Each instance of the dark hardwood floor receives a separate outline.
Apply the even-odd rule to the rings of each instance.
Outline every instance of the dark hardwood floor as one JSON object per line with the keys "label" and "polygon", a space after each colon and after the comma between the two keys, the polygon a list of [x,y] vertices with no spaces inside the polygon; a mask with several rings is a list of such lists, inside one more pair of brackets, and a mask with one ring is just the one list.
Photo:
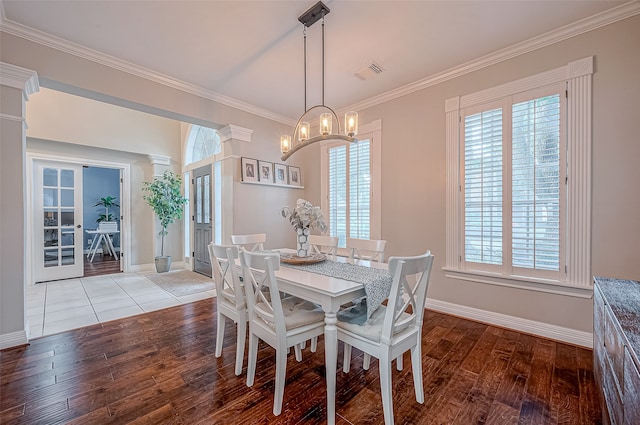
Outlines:
{"label": "dark hardwood floor", "polygon": [[120,260],[108,255],[99,254],[95,254],[93,261],[89,262],[86,255],[84,257],[84,273],[83,277],[97,276],[107,274],[120,273]]}
{"label": "dark hardwood floor", "polygon": [[[302,363],[289,356],[282,415],[275,417],[272,413],[274,381],[274,350],[262,343],[260,347],[255,385],[251,388],[245,387],[246,375],[234,376],[235,326],[227,325],[222,358],[215,358],[215,298],[36,339],[29,346],[0,351],[0,421],[3,425],[18,424],[268,424],[326,423],[323,342],[319,342],[316,354],[304,349]],[[599,424],[601,415],[592,372],[592,351],[585,349],[438,313],[426,311],[423,333],[423,365],[425,404],[415,402],[409,355],[405,354],[403,372],[393,371],[393,396],[395,419],[397,424]],[[362,353],[354,349],[351,372],[345,375],[341,370],[342,350],[338,361],[337,402],[337,424],[382,424],[383,420],[377,360],[373,360],[369,371],[362,370]]]}

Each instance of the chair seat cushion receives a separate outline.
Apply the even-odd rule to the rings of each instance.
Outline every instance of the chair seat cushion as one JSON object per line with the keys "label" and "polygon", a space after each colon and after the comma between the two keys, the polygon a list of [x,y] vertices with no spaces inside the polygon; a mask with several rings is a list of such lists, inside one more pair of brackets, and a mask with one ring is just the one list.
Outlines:
{"label": "chair seat cushion", "polygon": [[[282,306],[286,328],[288,330],[317,322],[324,321],[324,313],[320,306],[314,303],[300,299],[296,297],[290,296],[282,299]],[[262,301],[255,306],[256,314],[264,318],[265,316],[259,313],[271,311]],[[270,327],[275,328],[273,322],[267,321]]]}
{"label": "chair seat cushion", "polygon": [[[381,336],[383,323],[387,310],[387,306],[381,304],[372,314],[371,318],[362,325],[340,321],[337,322],[337,327],[345,330],[373,341],[379,342]],[[408,322],[403,325],[395,329],[394,335],[407,328],[412,323],[408,321]],[[411,316],[406,313],[402,313],[401,317],[397,321],[401,322]]]}

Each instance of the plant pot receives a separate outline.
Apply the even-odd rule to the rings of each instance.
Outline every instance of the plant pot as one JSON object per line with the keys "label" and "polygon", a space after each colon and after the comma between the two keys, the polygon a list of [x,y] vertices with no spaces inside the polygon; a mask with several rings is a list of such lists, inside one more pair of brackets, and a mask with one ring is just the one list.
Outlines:
{"label": "plant pot", "polygon": [[169,271],[171,266],[171,256],[162,256],[158,257],[155,257],[155,265],[157,273],[164,273]]}

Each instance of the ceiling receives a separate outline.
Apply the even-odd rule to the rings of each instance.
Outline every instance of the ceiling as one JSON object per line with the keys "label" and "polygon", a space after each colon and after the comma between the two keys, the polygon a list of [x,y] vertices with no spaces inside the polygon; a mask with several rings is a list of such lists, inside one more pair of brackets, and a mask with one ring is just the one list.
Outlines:
{"label": "ceiling", "polygon": [[[304,109],[303,27],[297,18],[314,4],[316,0],[292,1],[189,1],[19,0],[0,0],[2,8],[2,30],[65,48],[80,55],[115,64],[124,69],[204,93],[209,97],[268,111],[283,122],[295,121]],[[325,20],[325,103],[337,111],[346,109],[471,62],[551,32],[626,3],[619,1],[578,0],[560,1],[555,0],[385,1],[326,0],[325,4],[331,9]],[[307,30],[307,107],[321,102],[321,25],[319,21]],[[384,71],[364,81],[354,75],[373,63]]]}

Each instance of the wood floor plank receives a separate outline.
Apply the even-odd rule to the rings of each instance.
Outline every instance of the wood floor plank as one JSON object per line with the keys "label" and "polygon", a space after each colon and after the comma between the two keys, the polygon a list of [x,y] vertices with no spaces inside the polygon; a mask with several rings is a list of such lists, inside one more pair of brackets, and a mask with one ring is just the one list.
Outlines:
{"label": "wood floor plank", "polygon": [[[246,385],[246,353],[242,376],[235,376],[235,326],[227,326],[222,357],[214,356],[216,327],[215,300],[210,299],[36,339],[27,346],[0,351],[0,424],[161,424],[326,424],[326,389],[324,359],[324,340],[320,338],[317,352],[303,351],[303,362],[297,362],[292,353],[288,356],[283,412],[278,418],[272,415],[275,369],[275,351],[264,343],[259,345],[255,385],[249,389]],[[422,360],[425,404],[416,403],[410,356],[405,352],[403,371],[392,371],[394,415],[397,423],[406,424],[599,424],[601,413],[593,379],[592,351],[427,310],[422,341]],[[373,358],[370,370],[362,370],[363,353],[353,349],[350,373],[342,373],[343,347],[339,344],[336,398],[336,424],[384,424],[381,401],[378,362]]]}

